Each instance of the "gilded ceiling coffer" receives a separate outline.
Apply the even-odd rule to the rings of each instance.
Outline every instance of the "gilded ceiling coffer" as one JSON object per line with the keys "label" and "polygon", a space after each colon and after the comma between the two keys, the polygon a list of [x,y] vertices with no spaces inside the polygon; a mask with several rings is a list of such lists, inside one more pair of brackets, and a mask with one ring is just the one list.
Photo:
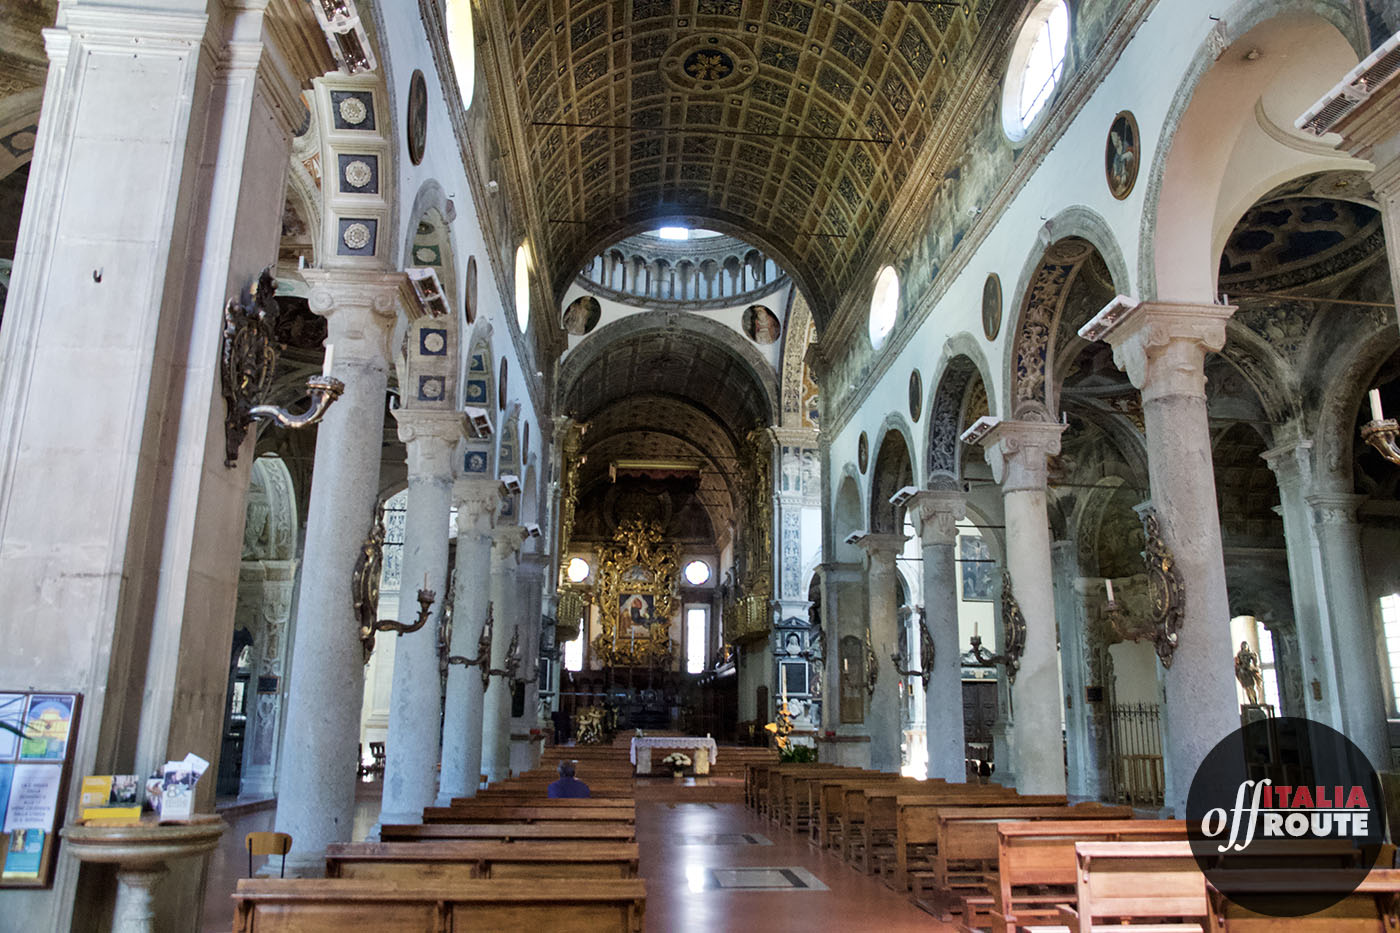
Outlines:
{"label": "gilded ceiling coffer", "polygon": [[1011,574],[1003,569],[1002,616],[1003,634],[1006,650],[1004,654],[994,654],[983,646],[980,636],[973,635],[970,642],[971,648],[969,653],[977,665],[988,667],[998,665],[1005,666],[1008,683],[1014,684],[1026,644],[1026,625],[1024,617],[1014,594]]}
{"label": "gilded ceiling coffer", "polygon": [[418,616],[412,624],[401,623],[395,620],[377,620],[379,585],[382,568],[382,552],[385,535],[383,508],[381,504],[377,508],[371,530],[361,547],[352,576],[351,586],[352,604],[359,626],[359,635],[364,651],[364,659],[367,663],[373,651],[376,631],[391,631],[404,634],[416,632],[425,626],[436,598],[435,592],[422,587],[418,590],[417,597],[420,607]]}
{"label": "gilded ceiling coffer", "polygon": [[490,669],[489,663],[493,636],[494,618],[493,607],[488,606],[487,616],[478,640],[478,654],[474,659],[459,655],[451,655],[446,658],[446,665],[458,664],[467,667],[480,667],[484,690],[489,685]]}
{"label": "gilded ceiling coffer", "polygon": [[249,427],[255,419],[268,419],[285,428],[300,429],[318,423],[329,408],[343,394],[344,382],[329,376],[329,355],[327,361],[327,372],[306,380],[312,406],[300,415],[294,415],[279,406],[264,404],[264,400],[271,389],[280,355],[272,326],[279,312],[275,297],[276,283],[268,266],[250,290],[248,303],[244,304],[235,296],[225,306],[221,361],[221,386],[226,405],[226,467],[233,468]]}

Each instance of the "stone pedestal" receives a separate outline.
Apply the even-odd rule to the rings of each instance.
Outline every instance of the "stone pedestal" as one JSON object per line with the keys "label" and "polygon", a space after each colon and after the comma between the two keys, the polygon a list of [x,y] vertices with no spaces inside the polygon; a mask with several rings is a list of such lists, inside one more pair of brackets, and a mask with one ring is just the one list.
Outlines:
{"label": "stone pedestal", "polygon": [[1119,298],[1080,331],[1088,339],[1104,339],[1113,347],[1115,361],[1141,391],[1146,434],[1150,485],[1164,540],[1185,582],[1182,627],[1165,683],[1167,709],[1163,726],[1167,806],[1182,814],[1191,781],[1202,759],[1221,738],[1239,726],[1239,706],[1235,689],[1228,605],[1205,393],[1205,354],[1219,351],[1225,343],[1225,325],[1234,307],[1157,302],[1132,305]]}
{"label": "stone pedestal", "polygon": [[364,656],[352,604],[351,582],[359,551],[371,528],[377,500],[389,355],[387,344],[399,302],[406,299],[403,274],[336,270],[306,270],[311,310],[328,318],[327,344],[334,347],[334,376],[346,384],[344,393],[319,425],[291,668],[276,827],[297,840],[287,863],[288,874],[324,875],[324,850],[329,843],[350,841],[353,822]]}
{"label": "stone pedestal", "polygon": [[524,656],[523,639],[527,637],[526,627],[520,626],[516,603],[516,575],[519,549],[525,538],[523,527],[511,525],[497,528],[493,535],[491,557],[491,591],[494,620],[494,634],[491,651],[491,675],[486,689],[483,718],[482,769],[491,785],[510,777],[510,714],[512,681],[505,671],[510,642],[518,627]]}
{"label": "stone pedestal", "polygon": [[112,933],[155,933],[158,929],[155,906],[156,887],[168,871],[167,861],[206,855],[214,850],[227,826],[219,817],[209,815],[181,824],[159,824],[153,821],[121,826],[76,825],[63,828],[64,851],[83,862],[116,865],[118,887],[111,927]]}
{"label": "stone pedestal", "polygon": [[933,642],[934,654],[932,673],[925,686],[927,754],[927,777],[962,783],[966,778],[966,753],[959,644],[957,575],[955,549],[957,538],[957,522],[965,516],[965,499],[959,491],[921,491],[907,506],[922,543],[925,622]]}
{"label": "stone pedestal", "polygon": [[907,539],[904,535],[867,534],[857,542],[867,553],[868,618],[871,642],[879,672],[864,722],[871,740],[871,767],[876,770],[895,772],[900,771],[902,734],[899,704],[898,675],[894,673],[890,659],[898,644],[898,592],[895,560]]}
{"label": "stone pedestal", "polygon": [[[449,654],[458,658],[477,659],[479,640],[490,608],[489,577],[493,528],[503,499],[504,486],[495,479],[458,478],[452,491],[458,510],[458,528],[454,609]],[[442,758],[437,806],[448,806],[452,798],[475,796],[480,785],[484,699],[482,667],[451,663],[448,668],[443,717]],[[495,622],[494,632],[501,632],[501,622]],[[489,653],[480,664],[490,664]]]}
{"label": "stone pedestal", "polygon": [[448,542],[454,456],[461,433],[461,416],[453,411],[416,411],[402,408],[394,412],[400,438],[407,446],[408,484],[398,621],[412,625],[421,609],[415,594],[420,585],[437,594],[427,624],[419,631],[398,635],[383,632],[378,638],[396,638],[387,752],[380,823],[420,823],[423,809],[434,803],[437,786],[441,709],[437,640],[447,586]]}
{"label": "stone pedestal", "polygon": [[1060,794],[1066,789],[1061,720],[1058,665],[1046,489],[1047,458],[1060,451],[1061,424],[1029,421],[998,422],[981,440],[993,476],[1002,485],[1006,530],[1006,568],[1011,576],[1014,594],[1026,623],[1026,643],[1011,691],[1011,714],[1014,726],[1013,768],[1020,791],[1030,794]]}

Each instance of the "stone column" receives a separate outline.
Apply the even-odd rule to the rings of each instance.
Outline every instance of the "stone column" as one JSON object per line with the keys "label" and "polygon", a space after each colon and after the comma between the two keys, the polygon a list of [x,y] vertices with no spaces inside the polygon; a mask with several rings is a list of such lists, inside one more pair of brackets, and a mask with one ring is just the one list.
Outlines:
{"label": "stone column", "polygon": [[1150,486],[1162,533],[1185,583],[1181,632],[1165,681],[1164,750],[1167,806],[1182,815],[1191,779],[1210,748],[1239,725],[1239,706],[1235,689],[1228,603],[1207,412],[1204,366],[1205,355],[1222,349],[1233,307],[1156,302],[1134,304],[1118,298],[1079,332],[1089,340],[1103,339],[1112,345],[1115,361],[1141,392],[1146,432]]}
{"label": "stone column", "polygon": [[[1262,456],[1276,476],[1280,494],[1279,512],[1283,520],[1290,587],[1298,642],[1301,679],[1305,686],[1303,693],[1304,715],[1345,733],[1345,727],[1340,702],[1341,692],[1333,677],[1339,669],[1334,654],[1336,647],[1330,634],[1333,630],[1327,591],[1335,583],[1325,574],[1308,497],[1314,490],[1314,445],[1310,439],[1297,438],[1265,452]],[[1318,700],[1306,686],[1316,678],[1323,696]],[[1280,690],[1283,685],[1283,674],[1280,670]]]}
{"label": "stone column", "polygon": [[1026,627],[1025,647],[1011,691],[1011,715],[1014,725],[1013,757],[1018,789],[1027,794],[1058,794],[1066,791],[1061,727],[1059,680],[1046,489],[1047,458],[1060,451],[1061,424],[1029,421],[999,421],[980,439],[993,474],[1002,487],[1006,529],[1006,566]]}
{"label": "stone column", "polygon": [[[512,525],[495,528],[492,541],[490,590],[494,619],[494,633],[491,652],[491,670],[504,671],[510,642],[518,626],[524,655],[523,641],[527,636],[527,627],[520,624],[516,595],[516,575],[519,549],[527,534],[521,526]],[[485,697],[483,718],[482,769],[491,785],[510,777],[510,723],[511,681],[505,673],[491,675]]]}
{"label": "stone column", "polygon": [[1356,510],[1367,497],[1340,493],[1317,493],[1306,498],[1314,516],[1314,529],[1320,553],[1323,579],[1327,581],[1325,594],[1336,665],[1334,676],[1344,727],[1341,731],[1365,753],[1375,768],[1389,768],[1389,745],[1387,729],[1387,703],[1380,668],[1384,649],[1377,636],[1362,563],[1360,531]]}
{"label": "stone column", "polygon": [[[482,478],[457,478],[452,491],[458,509],[456,567],[453,622],[448,655],[467,659],[478,657],[478,644],[490,607],[488,574],[491,556],[492,532],[505,490],[498,480]],[[480,667],[449,663],[443,714],[442,757],[437,805],[448,806],[452,798],[475,796],[480,785],[484,696]],[[500,632],[500,623],[495,623],[495,630]]]}
{"label": "stone column", "polygon": [[957,522],[965,516],[965,499],[959,491],[938,490],[918,492],[908,507],[922,544],[925,621],[934,646],[932,674],[925,687],[925,725],[927,741],[927,777],[962,783],[966,777],[966,753],[959,644],[957,575],[956,562]]}
{"label": "stone column", "polygon": [[1062,648],[1060,653],[1065,703],[1064,711],[1067,772],[1067,792],[1072,798],[1094,800],[1100,798],[1100,781],[1096,709],[1085,700],[1089,654],[1095,649],[1088,636],[1086,615],[1075,542],[1057,541],[1050,546],[1054,581],[1055,611]]}
{"label": "stone column", "polygon": [[[539,702],[538,669],[540,663],[539,650],[544,600],[544,581],[548,570],[553,562],[551,556],[540,552],[521,553],[519,567],[516,575],[517,589],[517,615],[521,624],[521,667],[519,675],[523,681],[524,705],[521,717],[511,716],[512,757],[517,766],[513,770],[519,771],[533,769],[537,763],[542,743],[528,733],[541,727],[538,711]],[[514,737],[522,734],[526,737],[518,749]],[[507,684],[511,691],[515,684]]]}
{"label": "stone column", "polygon": [[377,499],[389,359],[388,344],[398,301],[407,301],[403,274],[319,269],[302,273],[311,287],[310,309],[328,319],[327,346],[334,346],[333,375],[345,383],[345,392],[318,427],[298,615],[295,626],[278,802],[275,825],[297,841],[287,861],[288,874],[324,875],[324,850],[329,843],[350,841],[353,823],[359,723],[363,689],[364,656],[352,603],[351,585],[354,567],[372,522]]}
{"label": "stone column", "polygon": [[380,633],[379,638],[396,638],[386,761],[380,823],[421,823],[423,809],[435,803],[439,757],[441,703],[437,639],[446,593],[454,453],[462,432],[461,415],[454,411],[396,409],[399,437],[407,447],[408,483],[398,620],[404,624],[414,624],[421,608],[415,596],[421,585],[437,595],[427,622],[421,630],[405,634]]}
{"label": "stone column", "polygon": [[908,538],[897,534],[867,534],[857,542],[867,553],[867,584],[869,632],[879,672],[864,723],[871,740],[871,769],[896,772],[901,768],[901,746],[902,734],[899,704],[898,675],[894,673],[890,658],[897,648],[898,632],[898,600],[896,559]]}

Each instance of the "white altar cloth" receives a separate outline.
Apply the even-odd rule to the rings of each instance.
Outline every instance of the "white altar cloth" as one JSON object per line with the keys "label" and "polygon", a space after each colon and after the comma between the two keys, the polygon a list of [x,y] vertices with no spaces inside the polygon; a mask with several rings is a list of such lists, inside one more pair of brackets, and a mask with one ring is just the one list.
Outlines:
{"label": "white altar cloth", "polygon": [[647,774],[651,773],[651,750],[655,748],[695,752],[694,759],[695,774],[708,774],[710,764],[717,759],[717,743],[709,737],[665,736],[631,738],[630,755],[631,763],[636,766],[639,773]]}

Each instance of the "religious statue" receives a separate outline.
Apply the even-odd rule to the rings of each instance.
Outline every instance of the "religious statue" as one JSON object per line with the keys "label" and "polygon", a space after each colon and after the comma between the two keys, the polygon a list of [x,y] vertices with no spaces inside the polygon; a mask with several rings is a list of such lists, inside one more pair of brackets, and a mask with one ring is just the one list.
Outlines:
{"label": "religious statue", "polygon": [[1263,684],[1262,672],[1258,656],[1246,641],[1242,641],[1238,652],[1235,657],[1235,673],[1246,694],[1248,705],[1259,706]]}

